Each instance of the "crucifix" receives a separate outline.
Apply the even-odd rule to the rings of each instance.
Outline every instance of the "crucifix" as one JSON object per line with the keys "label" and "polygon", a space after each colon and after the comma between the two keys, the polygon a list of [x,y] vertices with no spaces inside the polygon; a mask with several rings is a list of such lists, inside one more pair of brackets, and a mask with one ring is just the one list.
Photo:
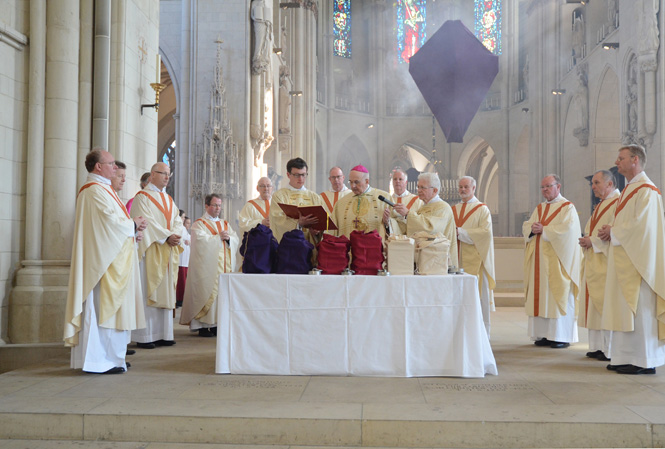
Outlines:
{"label": "crucifix", "polygon": [[139,53],[139,59],[142,64],[145,63],[147,55],[146,41],[142,36],[139,40],[139,47],[138,45]]}

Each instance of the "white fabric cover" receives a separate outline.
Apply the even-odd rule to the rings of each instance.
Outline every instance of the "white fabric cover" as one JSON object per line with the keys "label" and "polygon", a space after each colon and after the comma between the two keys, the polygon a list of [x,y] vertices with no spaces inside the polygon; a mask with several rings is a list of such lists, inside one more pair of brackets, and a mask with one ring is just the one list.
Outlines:
{"label": "white fabric cover", "polygon": [[419,275],[444,275],[448,273],[449,252],[450,248],[450,241],[441,233],[434,235],[424,232],[418,232],[412,236],[416,243],[415,259],[417,270]]}
{"label": "white fabric cover", "polygon": [[391,275],[414,275],[415,242],[413,239],[403,235],[392,235],[386,240],[387,268]]}
{"label": "white fabric cover", "polygon": [[475,275],[416,277],[410,276],[352,276],[260,275],[232,273],[220,275],[216,372],[240,374],[389,376],[393,377],[438,376],[482,377],[486,374],[498,374],[496,364],[482,318]]}

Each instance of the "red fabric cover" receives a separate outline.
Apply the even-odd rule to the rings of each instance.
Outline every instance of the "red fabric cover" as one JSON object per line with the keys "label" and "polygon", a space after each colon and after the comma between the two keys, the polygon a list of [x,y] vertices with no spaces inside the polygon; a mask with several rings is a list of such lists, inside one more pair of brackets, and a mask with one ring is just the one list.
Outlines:
{"label": "red fabric cover", "polygon": [[317,246],[318,250],[318,269],[322,270],[322,274],[340,274],[349,264],[349,251],[351,243],[345,236],[336,237],[328,234],[324,234],[322,239]]}
{"label": "red fabric cover", "polygon": [[351,268],[356,274],[365,275],[377,275],[377,271],[382,269],[384,259],[382,238],[376,230],[368,233],[364,233],[360,231],[353,231],[350,235],[351,249],[352,259],[351,264]]}

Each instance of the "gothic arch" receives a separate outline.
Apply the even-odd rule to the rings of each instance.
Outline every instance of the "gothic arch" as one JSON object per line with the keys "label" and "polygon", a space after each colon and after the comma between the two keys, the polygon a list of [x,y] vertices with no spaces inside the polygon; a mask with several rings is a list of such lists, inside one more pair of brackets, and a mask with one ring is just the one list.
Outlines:
{"label": "gothic arch", "polygon": [[347,176],[351,168],[360,164],[368,168],[370,172],[370,180],[379,178],[372,173],[376,173],[376,167],[369,155],[367,149],[360,139],[354,134],[346,139],[342,144],[337,154],[335,165],[340,167]]}
{"label": "gothic arch", "polygon": [[477,186],[476,195],[479,200],[487,203],[491,210],[498,211],[498,197],[495,198],[487,195],[490,191],[490,185],[494,188],[498,187],[498,171],[498,162],[493,148],[486,140],[479,136],[474,136],[461,153],[456,171],[458,179],[464,176],[472,176],[477,182]]}
{"label": "gothic arch", "polygon": [[619,79],[614,69],[608,66],[603,71],[599,79],[599,87],[593,102],[595,114],[595,119],[593,123],[593,128],[595,164],[595,168],[605,168],[613,166],[615,160],[617,148],[621,143],[621,135],[620,90]]}

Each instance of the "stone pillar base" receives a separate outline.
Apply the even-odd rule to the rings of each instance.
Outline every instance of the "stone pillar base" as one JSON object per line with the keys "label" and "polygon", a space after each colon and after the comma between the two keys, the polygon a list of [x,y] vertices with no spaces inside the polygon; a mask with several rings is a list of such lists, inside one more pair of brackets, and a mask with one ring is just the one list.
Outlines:
{"label": "stone pillar base", "polygon": [[70,266],[70,261],[52,260],[25,260],[16,275],[17,286],[12,290],[9,306],[8,333],[9,343],[19,344],[28,343],[54,343],[63,341],[64,321]]}

